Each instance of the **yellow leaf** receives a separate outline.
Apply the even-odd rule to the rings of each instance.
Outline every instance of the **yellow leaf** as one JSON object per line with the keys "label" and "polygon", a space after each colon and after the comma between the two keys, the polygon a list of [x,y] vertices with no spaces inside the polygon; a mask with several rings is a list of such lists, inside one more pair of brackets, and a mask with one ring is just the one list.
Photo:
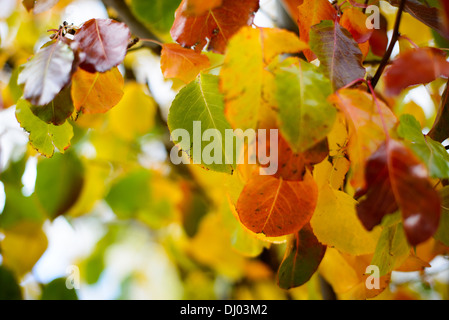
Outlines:
{"label": "yellow leaf", "polygon": [[324,185],[320,190],[317,207],[311,220],[312,229],[320,242],[343,252],[351,254],[358,255],[373,253],[376,247],[377,241],[380,235],[380,229],[376,229],[371,232],[366,230],[358,219],[355,207],[357,202],[352,197],[345,193],[340,191],[334,190],[328,185]]}
{"label": "yellow leaf", "polygon": [[109,112],[109,128],[121,138],[128,141],[132,140],[149,132],[154,126],[156,110],[155,100],[145,93],[146,87],[137,83],[130,83],[125,86],[123,98],[116,107]]}
{"label": "yellow leaf", "polygon": [[220,73],[220,88],[225,96],[225,111],[228,120],[234,128],[239,128],[244,130],[250,128],[257,129],[261,116],[261,107],[263,103],[263,98],[264,84],[266,83],[264,69],[277,55],[284,53],[295,53],[304,49],[308,46],[301,41],[292,33],[285,30],[277,29],[242,27],[239,32],[232,37],[228,44],[227,51],[222,69]]}
{"label": "yellow leaf", "polygon": [[28,222],[22,222],[9,229],[4,231],[5,238],[1,243],[1,248],[4,264],[16,273],[20,277],[24,276],[27,272],[31,271],[33,267],[40,258],[47,248],[48,242],[47,238],[44,232],[43,232],[41,224],[37,224]]}

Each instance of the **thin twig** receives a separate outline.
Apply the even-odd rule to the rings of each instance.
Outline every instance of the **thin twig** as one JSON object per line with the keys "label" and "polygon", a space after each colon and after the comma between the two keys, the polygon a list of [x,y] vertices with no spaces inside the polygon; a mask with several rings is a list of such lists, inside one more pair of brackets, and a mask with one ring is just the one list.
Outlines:
{"label": "thin twig", "polygon": [[399,29],[400,25],[402,16],[405,6],[407,0],[401,0],[396,18],[393,34],[390,44],[387,50],[375,75],[372,80],[372,84],[373,88],[375,88],[379,81],[381,76],[389,61],[395,45],[400,36]]}

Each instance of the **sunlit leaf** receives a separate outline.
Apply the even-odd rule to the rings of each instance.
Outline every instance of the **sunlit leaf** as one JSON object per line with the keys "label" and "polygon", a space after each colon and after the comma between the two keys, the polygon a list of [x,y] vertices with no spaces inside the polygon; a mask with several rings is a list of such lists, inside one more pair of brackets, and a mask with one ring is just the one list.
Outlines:
{"label": "sunlit leaf", "polygon": [[237,203],[236,209],[239,215],[241,222],[250,230],[256,233],[263,233],[269,237],[276,237],[291,234],[300,230],[305,224],[309,222],[315,209],[318,193],[317,186],[310,174],[306,173],[303,181],[286,181],[268,176],[256,176],[250,180],[243,190]]}
{"label": "sunlit leaf", "polygon": [[124,81],[123,77],[117,68],[113,68],[113,69],[104,73],[92,73],[79,69],[75,73],[72,78],[72,88],[71,93],[75,109],[79,112],[81,111],[85,114],[102,113],[107,112],[119,102],[123,96]]}
{"label": "sunlit leaf", "polygon": [[317,206],[313,216],[310,222],[314,233],[320,242],[343,252],[355,255],[359,255],[373,253],[376,247],[377,241],[380,235],[380,230],[377,228],[369,233],[363,226],[357,216],[356,207],[357,202],[349,195],[341,191],[334,190],[328,185],[324,185],[320,190]]}
{"label": "sunlit leaf", "polygon": [[[178,129],[185,129],[189,134],[189,141],[177,140],[181,137],[174,137],[175,143],[179,144],[180,148],[190,156],[196,164],[200,164],[206,168],[219,172],[232,173],[235,166],[235,162],[233,156],[229,154],[229,149],[223,141],[213,137],[213,142],[204,141],[200,141],[205,131],[209,129],[217,130],[223,139],[226,135],[224,131],[231,128],[224,115],[224,105],[223,96],[219,91],[218,82],[219,80],[217,76],[202,74],[199,79],[182,89],[174,101],[171,107],[168,119],[169,128],[172,133]],[[204,149],[211,143],[217,144],[218,151],[214,149],[214,153],[220,151],[221,155],[218,160],[211,163],[205,163],[202,157]],[[194,125],[195,121],[202,126],[195,130]],[[199,135],[200,140],[195,141],[195,134]],[[235,148],[233,147],[230,151],[234,153]]]}
{"label": "sunlit leaf", "polygon": [[74,53],[68,45],[60,41],[48,43],[41,48],[32,59],[25,64],[23,69],[18,76],[18,84],[24,84],[24,98],[31,102],[32,104],[41,106],[50,103],[61,90],[70,80],[72,68],[72,64],[74,60]]}
{"label": "sunlit leaf", "polygon": [[[218,53],[224,53],[229,40],[241,27],[252,24],[254,14],[259,8],[259,0],[244,0],[240,1],[224,0],[221,6],[209,11],[201,16],[189,16],[184,11],[184,0],[176,11],[175,20],[171,30],[171,34],[172,38],[183,46],[190,47],[195,47],[195,49],[200,50],[208,43],[208,49]],[[210,40],[209,44],[206,39]]]}
{"label": "sunlit leaf", "polygon": [[188,84],[195,79],[201,70],[208,68],[210,65],[209,58],[205,55],[197,52],[193,50],[184,48],[177,44],[173,43],[163,44],[161,55],[161,68],[165,78],[177,78]]}
{"label": "sunlit leaf", "polygon": [[154,30],[165,33],[169,31],[174,21],[174,14],[180,2],[179,0],[154,0],[150,1],[146,0],[131,0],[131,7],[132,11],[136,16],[137,18],[148,25]]}
{"label": "sunlit leaf", "polygon": [[62,154],[70,146],[70,142],[73,136],[73,127],[67,122],[60,126],[51,125],[44,122],[33,114],[31,110],[31,105],[25,100],[19,100],[16,107],[16,117],[23,129],[29,133],[29,139],[32,146],[42,154],[48,157],[53,156],[56,147]]}
{"label": "sunlit leaf", "polygon": [[298,64],[293,64],[287,67],[283,67],[276,71],[276,95],[279,106],[279,115],[281,123],[281,130],[287,140],[295,151],[305,151],[320,141],[324,139],[331,130],[336,117],[336,109],[326,100],[332,92],[331,84],[328,79],[318,72],[318,68],[306,62],[302,61]]}

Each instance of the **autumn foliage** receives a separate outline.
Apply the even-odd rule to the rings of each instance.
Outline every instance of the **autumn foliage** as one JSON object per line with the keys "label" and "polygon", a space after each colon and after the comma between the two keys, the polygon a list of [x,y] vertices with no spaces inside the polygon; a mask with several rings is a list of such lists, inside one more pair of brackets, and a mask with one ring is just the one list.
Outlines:
{"label": "autumn foliage", "polygon": [[[186,245],[177,238],[165,240],[173,249],[173,256],[185,274],[197,263],[227,277],[234,283],[268,280],[299,298],[320,280],[329,283],[338,298],[347,299],[395,298],[401,295],[389,288],[393,272],[425,271],[436,256],[449,254],[449,221],[448,200],[449,158],[444,142],[449,138],[448,83],[449,11],[447,1],[398,0],[378,1],[279,0],[279,5],[294,23],[288,28],[258,26],[254,19],[260,8],[259,0],[207,0],[155,1],[131,0],[126,17],[113,6],[110,19],[90,19],[77,26],[66,23],[51,31],[50,39],[34,53],[16,60],[14,81],[4,89],[4,108],[14,105],[16,118],[28,135],[30,145],[38,154],[36,190],[29,198],[22,195],[18,181],[31,150],[18,163],[11,161],[0,177],[5,187],[6,204],[0,219],[2,262],[19,278],[27,274],[45,250],[47,241],[41,227],[44,221],[63,216],[71,220],[88,213],[103,199],[118,220],[137,220],[154,230],[180,225]],[[191,163],[196,146],[169,135],[179,128],[193,134],[192,123],[201,122],[201,132],[214,128],[224,136],[227,129],[279,129],[277,171],[274,175],[260,175],[262,164],[228,163],[173,165],[168,157],[163,164],[149,169],[139,163],[145,135],[160,141],[168,153],[175,145]],[[161,74],[172,83],[176,94],[165,117],[145,84],[139,83],[138,54],[150,47],[159,61]],[[436,108],[430,117],[406,95],[423,86],[427,88]],[[37,243],[36,256],[26,263],[17,262],[16,246],[19,241]],[[374,265],[380,269],[380,288],[366,288],[367,266]],[[31,16],[50,9],[50,1],[22,1]],[[83,140],[97,149],[94,159],[81,157]],[[156,1],[167,13],[162,20],[152,17]],[[136,24],[150,30],[150,39],[139,38]],[[426,30],[429,39],[419,39],[420,29]],[[129,15],[133,15],[138,23],[129,24]],[[229,156],[223,148],[223,161]],[[368,11],[370,5],[380,11]],[[243,149],[249,151],[251,141]]]}

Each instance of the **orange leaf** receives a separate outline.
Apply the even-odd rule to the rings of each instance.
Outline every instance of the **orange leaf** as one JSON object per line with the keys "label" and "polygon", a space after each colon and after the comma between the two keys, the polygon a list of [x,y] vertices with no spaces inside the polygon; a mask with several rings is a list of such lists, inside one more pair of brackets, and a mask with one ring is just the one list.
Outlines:
{"label": "orange leaf", "polygon": [[208,1],[200,0],[186,0],[184,6],[184,12],[188,15],[198,16],[202,15],[206,13],[210,10],[212,10],[222,5],[223,0],[206,0]]}
{"label": "orange leaf", "polygon": [[355,8],[350,8],[345,10],[340,20],[340,25],[342,26],[350,32],[358,44],[363,43],[369,40],[373,32],[373,30],[368,29],[366,26],[366,22],[367,16],[359,10]]}
{"label": "orange leaf", "polygon": [[186,0],[183,0],[175,14],[175,20],[170,32],[173,39],[177,42],[186,47],[195,47],[196,50],[201,51],[208,42],[208,49],[218,53],[225,53],[227,42],[241,27],[251,24],[255,13],[259,8],[259,0],[224,0],[221,6],[209,11],[203,15],[199,16],[190,16],[186,14],[184,10]]}
{"label": "orange leaf", "polygon": [[72,100],[77,111],[81,111],[85,114],[105,113],[113,107],[118,104],[123,96],[124,81],[123,77],[117,68],[113,68],[113,69],[104,73],[90,73],[79,68],[73,76],[72,79]]}
{"label": "orange leaf", "polygon": [[[334,7],[330,4],[328,0],[304,0],[302,4],[298,8],[299,12],[298,19],[298,23],[300,34],[300,39],[306,43],[310,42],[309,41],[309,34],[310,28],[314,25],[319,24],[323,20],[331,20],[335,21],[337,18],[337,13]],[[310,50],[305,50],[304,53],[309,62],[316,59],[316,55]]]}
{"label": "orange leaf", "polygon": [[161,55],[161,68],[165,78],[176,78],[181,80],[186,83],[189,83],[194,80],[201,70],[208,68],[210,65],[209,58],[205,55],[190,49],[184,48],[178,44],[173,43],[163,44]]}
{"label": "orange leaf", "polygon": [[278,237],[294,233],[300,230],[304,225],[310,221],[316,206],[318,194],[318,188],[310,173],[307,172],[303,181],[287,181],[269,176],[257,176],[251,179],[244,188],[238,200],[236,208],[242,224],[250,230],[256,233],[263,233],[269,237]]}

